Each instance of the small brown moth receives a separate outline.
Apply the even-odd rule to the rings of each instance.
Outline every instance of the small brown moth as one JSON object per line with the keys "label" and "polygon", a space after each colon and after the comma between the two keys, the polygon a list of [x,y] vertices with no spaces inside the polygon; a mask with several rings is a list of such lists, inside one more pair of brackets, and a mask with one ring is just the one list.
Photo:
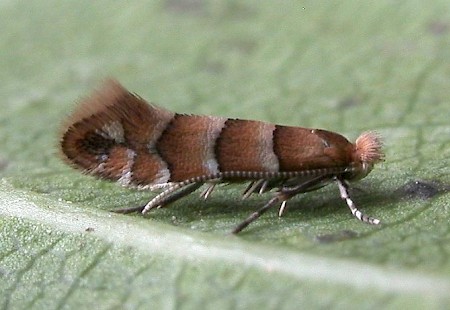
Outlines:
{"label": "small brown moth", "polygon": [[298,194],[314,190],[333,182],[338,184],[341,198],[345,200],[353,215],[361,221],[371,224],[380,224],[379,220],[365,215],[357,209],[348,192],[349,182],[364,178],[372,169],[375,164],[383,160],[382,144],[378,135],[373,132],[364,132],[353,144],[339,134],[324,130],[284,126],[251,120],[229,119],[221,117],[178,114],[150,104],[123,88],[117,81],[109,80],[101,88],[82,102],[64,124],[60,140],[62,153],[66,162],[88,174],[117,182],[122,185],[152,190],[164,189],[143,207],[115,210],[124,213],[140,211],[144,214],[155,208],[163,207],[189,194],[206,184],[201,196],[206,199],[218,183],[250,182],[243,194],[244,199],[255,193],[261,194],[276,188],[275,194],[264,206],[252,214],[231,232],[238,233],[272,207],[281,203],[279,212],[281,216],[289,199]]}

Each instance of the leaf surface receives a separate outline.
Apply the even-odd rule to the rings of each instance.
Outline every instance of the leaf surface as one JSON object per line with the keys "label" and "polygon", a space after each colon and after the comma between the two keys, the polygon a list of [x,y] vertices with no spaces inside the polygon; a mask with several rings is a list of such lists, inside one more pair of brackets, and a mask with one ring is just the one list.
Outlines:
{"label": "leaf surface", "polygon": [[[229,309],[236,308],[285,309],[312,308],[445,308],[450,306],[450,194],[450,87],[450,4],[446,1],[392,3],[388,2],[236,1],[167,0],[146,2],[62,2],[54,1],[4,2],[0,4],[0,90],[3,98],[0,105],[0,307],[13,309],[110,308],[198,309],[203,308]],[[268,194],[241,201],[242,185],[220,186],[206,202],[194,194],[164,209],[157,210],[148,216],[112,214],[109,210],[143,204],[156,194],[132,190],[84,176],[64,165],[57,156],[59,124],[79,100],[109,76],[117,78],[129,89],[150,101],[180,113],[206,114],[333,130],[354,140],[364,130],[378,130],[385,138],[386,162],[377,166],[369,176],[355,185],[353,195],[361,210],[382,220],[383,225],[375,227],[356,221],[342,202],[334,185],[294,198],[282,218],[270,211],[236,238],[226,233],[268,199]]]}

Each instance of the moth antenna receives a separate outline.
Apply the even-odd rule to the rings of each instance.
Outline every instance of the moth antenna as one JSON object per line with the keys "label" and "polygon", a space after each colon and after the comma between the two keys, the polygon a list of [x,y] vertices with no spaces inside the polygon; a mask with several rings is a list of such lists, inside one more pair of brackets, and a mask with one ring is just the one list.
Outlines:
{"label": "moth antenna", "polygon": [[379,219],[368,216],[361,212],[357,207],[351,198],[348,191],[348,184],[344,181],[337,179],[337,183],[339,188],[340,194],[342,199],[345,200],[349,208],[354,216],[361,221],[369,224],[376,225],[380,224],[381,223]]}

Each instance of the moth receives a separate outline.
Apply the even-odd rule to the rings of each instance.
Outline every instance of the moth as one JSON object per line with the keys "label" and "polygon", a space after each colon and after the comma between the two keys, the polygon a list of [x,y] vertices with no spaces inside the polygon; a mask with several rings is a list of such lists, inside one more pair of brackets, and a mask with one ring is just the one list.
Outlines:
{"label": "moth", "polygon": [[360,180],[370,173],[373,167],[384,159],[381,138],[374,132],[363,132],[353,144],[340,134],[320,129],[284,126],[253,120],[232,119],[221,117],[178,114],[148,103],[143,99],[127,90],[116,81],[108,80],[104,85],[80,103],[63,124],[60,142],[61,155],[68,164],[98,178],[115,181],[123,186],[162,191],[144,206],[115,210],[122,213],[137,212],[144,214],[153,209],[164,207],[204,186],[201,197],[208,198],[217,184],[222,183],[249,182],[243,193],[243,197],[274,191],[270,200],[233,229],[232,233],[238,233],[272,207],[280,204],[279,215],[285,210],[287,201],[298,194],[312,191],[331,183],[336,183],[340,192],[340,196],[347,204],[354,216],[363,222],[378,225],[380,221],[359,211],[349,194],[349,182]]}

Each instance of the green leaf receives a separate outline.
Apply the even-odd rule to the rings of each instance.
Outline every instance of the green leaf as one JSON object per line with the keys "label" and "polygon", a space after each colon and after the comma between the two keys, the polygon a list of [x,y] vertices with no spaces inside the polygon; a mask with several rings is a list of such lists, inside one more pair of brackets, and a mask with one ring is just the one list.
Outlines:
{"label": "green leaf", "polygon": [[[119,2],[91,1],[51,1],[5,2],[0,5],[0,89],[3,99],[0,103],[0,307],[15,309],[97,308],[210,309],[386,308],[450,308],[450,194],[450,87],[450,6],[448,1],[409,2],[303,1],[228,1],[182,0]],[[380,227],[366,225],[353,218],[334,185],[294,198],[281,219],[273,209],[236,237],[227,232],[270,198],[270,193],[241,201],[242,185],[220,186],[206,202],[193,194],[167,208],[154,211],[147,217],[114,214],[108,210],[143,204],[156,194],[133,190],[85,176],[64,165],[57,156],[59,125],[77,101],[111,75],[142,97],[177,112],[215,115],[334,130],[354,140],[363,130],[378,130],[385,138],[386,162],[377,166],[369,176],[357,184],[353,195],[361,210],[383,221]]]}

